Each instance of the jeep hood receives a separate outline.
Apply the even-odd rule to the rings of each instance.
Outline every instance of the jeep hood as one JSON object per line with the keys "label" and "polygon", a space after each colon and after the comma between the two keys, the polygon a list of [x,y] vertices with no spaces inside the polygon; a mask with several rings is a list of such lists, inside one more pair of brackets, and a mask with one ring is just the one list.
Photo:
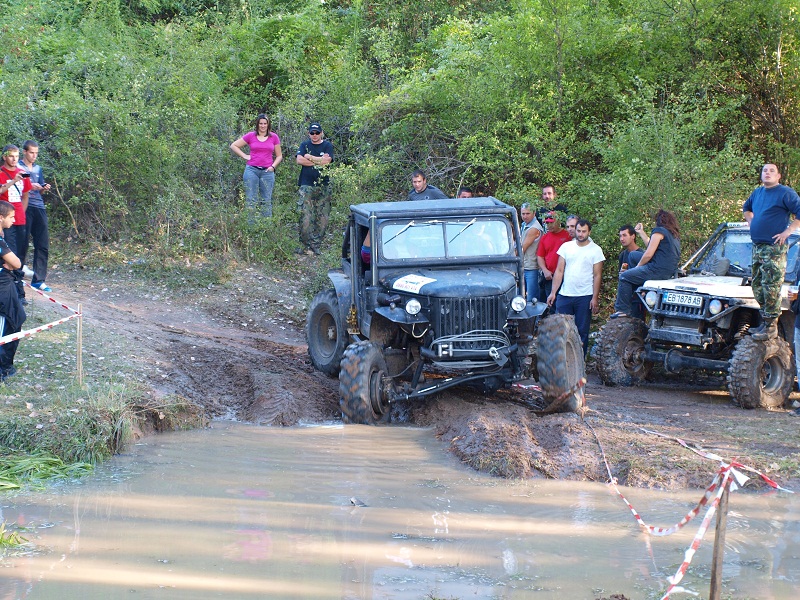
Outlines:
{"label": "jeep hood", "polygon": [[688,292],[693,292],[720,297],[750,299],[754,298],[751,285],[742,285],[743,277],[692,275],[687,277],[665,280],[647,280],[642,287],[648,289],[674,290]]}
{"label": "jeep hood", "polygon": [[450,270],[415,269],[411,271],[400,271],[388,274],[381,279],[384,285],[391,290],[435,297],[469,297],[494,296],[504,294],[510,289],[516,288],[516,279],[513,273],[504,270],[475,268]]}

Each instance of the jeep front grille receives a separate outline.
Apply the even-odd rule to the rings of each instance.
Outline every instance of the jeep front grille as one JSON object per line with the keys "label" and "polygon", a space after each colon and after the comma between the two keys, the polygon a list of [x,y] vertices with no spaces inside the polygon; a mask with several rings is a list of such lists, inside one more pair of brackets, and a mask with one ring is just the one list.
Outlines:
{"label": "jeep front grille", "polygon": [[[436,337],[460,335],[468,332],[485,331],[502,331],[507,321],[508,304],[504,296],[493,296],[491,297],[456,298],[433,298],[431,305],[431,319]],[[492,345],[487,341],[486,349]]]}
{"label": "jeep front grille", "polygon": [[686,317],[693,317],[702,318],[705,310],[705,299],[702,306],[697,307],[685,306],[677,304],[666,303],[660,298],[657,308],[659,313],[665,316]]}

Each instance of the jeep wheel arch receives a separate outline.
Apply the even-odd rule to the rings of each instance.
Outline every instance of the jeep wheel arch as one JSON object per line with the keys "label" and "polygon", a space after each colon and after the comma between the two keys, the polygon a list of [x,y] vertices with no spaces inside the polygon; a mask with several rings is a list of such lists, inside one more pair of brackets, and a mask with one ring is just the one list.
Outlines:
{"label": "jeep wheel arch", "polygon": [[631,386],[645,381],[654,363],[643,359],[645,347],[644,341],[647,335],[647,327],[641,319],[630,317],[619,317],[608,322],[601,328],[598,339],[597,367],[599,376],[604,384],[608,386]]}
{"label": "jeep wheel arch", "polygon": [[339,374],[340,405],[345,423],[377,425],[388,422],[391,408],[389,404],[386,383],[388,375],[387,365],[381,345],[370,342],[363,341],[348,345],[344,353]]}
{"label": "jeep wheel arch", "polygon": [[[536,347],[539,381],[548,409],[561,396],[576,385],[581,378],[585,377],[585,367],[582,343],[572,315],[552,314],[544,319],[539,325]],[[558,407],[554,407],[556,412],[575,412],[579,406],[579,394],[573,394]]]}
{"label": "jeep wheel arch", "polygon": [[306,324],[306,335],[310,359],[315,368],[330,376],[336,376],[339,372],[340,364],[347,342],[347,331],[342,317],[336,292],[330,289],[318,293],[313,299],[309,308]]}
{"label": "jeep wheel arch", "polygon": [[727,380],[732,401],[739,406],[750,409],[759,407],[768,408],[781,408],[788,398],[794,381],[794,362],[790,346],[786,341],[780,338],[764,341],[758,341],[746,335],[736,346],[731,357]]}

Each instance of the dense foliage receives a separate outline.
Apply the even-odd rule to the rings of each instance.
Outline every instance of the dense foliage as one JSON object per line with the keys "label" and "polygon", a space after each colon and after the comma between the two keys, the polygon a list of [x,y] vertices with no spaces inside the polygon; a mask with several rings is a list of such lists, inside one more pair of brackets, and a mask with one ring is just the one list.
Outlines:
{"label": "dense foliage", "polygon": [[[296,166],[291,159],[310,119],[321,120],[336,149],[336,223],[350,202],[400,197],[408,188],[408,174],[415,168],[427,168],[431,182],[452,194],[461,182],[514,203],[538,198],[541,184],[552,181],[571,209],[597,222],[593,237],[613,252],[619,224],[649,220],[656,208],[667,206],[679,213],[688,248],[724,218],[739,219],[741,202],[757,183],[758,165],[767,160],[778,163],[788,184],[800,174],[800,34],[797,4],[792,0],[761,3],[726,0],[558,0],[413,0],[403,3],[374,0],[233,1],[229,0],[78,0],[6,0],[3,26],[4,54],[0,69],[0,132],[5,143],[38,139],[45,173],[55,185],[49,200],[56,227],[69,239],[94,242],[135,241],[166,254],[206,255],[234,252],[261,259],[286,257],[294,237]],[[247,130],[262,109],[270,113],[288,159],[278,171],[276,219],[253,226],[241,217],[241,162],[230,154],[228,144]]]}

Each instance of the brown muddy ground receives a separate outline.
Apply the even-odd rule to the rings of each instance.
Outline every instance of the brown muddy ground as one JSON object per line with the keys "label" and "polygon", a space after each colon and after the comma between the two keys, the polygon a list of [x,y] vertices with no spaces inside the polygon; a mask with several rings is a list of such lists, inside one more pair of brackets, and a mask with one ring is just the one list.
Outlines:
{"label": "brown muddy ground", "polygon": [[[635,388],[605,388],[599,381],[590,362],[586,394],[588,410],[583,418],[575,414],[535,416],[541,398],[535,388],[503,390],[490,399],[465,389],[447,392],[426,402],[395,408],[392,421],[427,427],[441,441],[442,452],[451,452],[475,469],[506,477],[532,477],[600,481],[608,480],[603,454],[618,482],[632,486],[668,489],[707,487],[719,464],[693,454],[670,439],[657,436],[650,431],[682,439],[770,474],[786,487],[800,489],[800,419],[787,412],[747,411],[733,406],[721,380],[693,375],[660,377],[658,382]],[[339,419],[338,382],[315,371],[308,358],[302,329],[305,309],[303,281],[313,274],[315,259],[302,257],[292,272],[277,275],[243,267],[229,284],[197,290],[175,283],[146,284],[123,267],[116,272],[72,267],[58,271],[49,281],[55,291],[53,295],[74,305],[81,302],[89,330],[106,332],[127,347],[136,349],[137,364],[154,400],[178,396],[202,407],[210,417],[229,417],[265,425],[285,426]]]}

